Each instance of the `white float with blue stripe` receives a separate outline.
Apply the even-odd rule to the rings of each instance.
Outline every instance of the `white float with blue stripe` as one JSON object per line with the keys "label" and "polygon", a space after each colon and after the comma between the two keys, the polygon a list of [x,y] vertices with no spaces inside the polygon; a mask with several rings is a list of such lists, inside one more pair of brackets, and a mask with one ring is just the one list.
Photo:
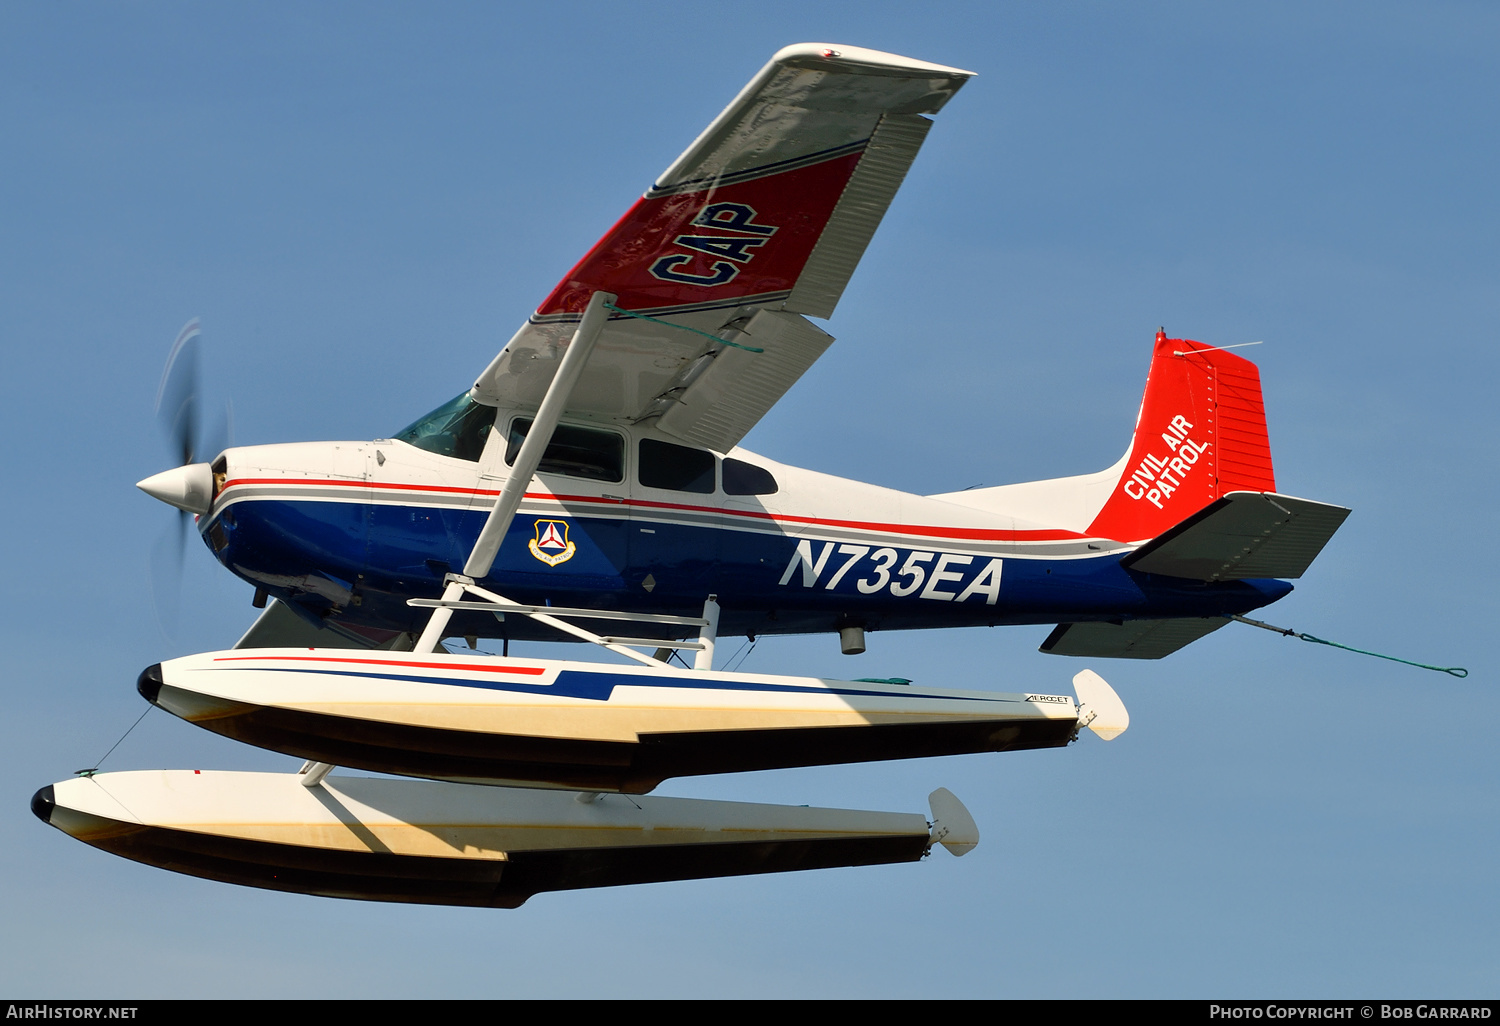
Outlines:
{"label": "white float with blue stripe", "polygon": [[854,681],[639,665],[438,653],[238,649],[183,657],[150,667],[140,676],[139,689],[152,703],[216,733],[304,759],[383,772],[467,781],[644,793],[673,776],[1064,746],[1076,736],[1082,703],[1096,733],[1124,728],[1124,708],[1105,682],[1085,670],[1094,690],[1080,696],[931,689],[896,680]]}

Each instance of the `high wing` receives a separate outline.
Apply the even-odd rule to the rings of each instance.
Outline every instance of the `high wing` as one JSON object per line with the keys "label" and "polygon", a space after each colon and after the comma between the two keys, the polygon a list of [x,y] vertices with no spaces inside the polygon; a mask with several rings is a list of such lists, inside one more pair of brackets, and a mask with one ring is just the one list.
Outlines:
{"label": "high wing", "polygon": [[592,293],[614,293],[617,305],[568,404],[568,413],[634,422],[657,415],[659,429],[721,452],[734,446],[834,340],[801,316],[829,317],[908,169],[936,113],[973,73],[870,50],[810,43],[783,48],[608,233],[568,273],[476,382],[470,395],[487,405],[538,406]]}
{"label": "high wing", "polygon": [[355,625],[326,621],[319,627],[311,619],[294,611],[293,607],[278,600],[273,600],[232,648],[238,649],[307,648],[409,650],[413,639],[410,634],[364,628]]}

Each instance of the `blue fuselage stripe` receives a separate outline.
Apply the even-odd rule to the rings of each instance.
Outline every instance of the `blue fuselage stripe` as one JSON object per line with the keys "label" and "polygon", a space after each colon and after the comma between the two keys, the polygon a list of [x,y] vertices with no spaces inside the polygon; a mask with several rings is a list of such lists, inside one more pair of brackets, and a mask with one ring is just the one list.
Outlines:
{"label": "blue fuselage stripe", "polygon": [[[1048,555],[1044,545],[1018,555],[990,554],[957,541],[851,536],[855,541],[776,533],[758,522],[752,530],[704,517],[702,523],[673,522],[660,514],[574,515],[566,507],[555,514],[516,516],[485,585],[521,603],[696,614],[708,594],[720,595],[724,634],[824,631],[848,622],[883,629],[1209,616],[1248,612],[1286,595],[1292,585],[1277,580],[1208,584],[1140,573],[1120,566],[1120,552],[1068,557]],[[488,512],[477,508],[247,498],[227,506],[205,528],[205,542],[220,546],[215,556],[237,575],[309,614],[391,631],[419,630],[428,612],[405,605],[408,598],[440,595],[444,573],[463,566]],[[506,637],[520,622],[498,629],[491,615],[458,613],[454,631]]]}

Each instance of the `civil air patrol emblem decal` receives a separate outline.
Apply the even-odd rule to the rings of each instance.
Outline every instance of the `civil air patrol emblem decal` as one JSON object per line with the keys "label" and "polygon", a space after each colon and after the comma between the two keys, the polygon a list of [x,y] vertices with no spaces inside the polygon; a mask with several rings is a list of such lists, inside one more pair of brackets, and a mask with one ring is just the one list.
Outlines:
{"label": "civil air patrol emblem decal", "polygon": [[568,524],[564,521],[539,519],[535,523],[535,538],[528,543],[529,550],[534,557],[550,566],[556,566],[572,558],[577,551],[577,547],[568,537]]}

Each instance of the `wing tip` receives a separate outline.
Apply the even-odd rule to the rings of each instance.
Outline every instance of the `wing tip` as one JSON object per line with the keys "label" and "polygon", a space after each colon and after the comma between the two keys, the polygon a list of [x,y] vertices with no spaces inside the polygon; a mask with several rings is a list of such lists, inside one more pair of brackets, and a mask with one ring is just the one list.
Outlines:
{"label": "wing tip", "polygon": [[886,52],[854,46],[816,42],[805,42],[785,46],[772,57],[771,64],[784,64],[810,62],[832,62],[857,73],[860,69],[917,71],[966,78],[974,77],[976,72],[924,61]]}

